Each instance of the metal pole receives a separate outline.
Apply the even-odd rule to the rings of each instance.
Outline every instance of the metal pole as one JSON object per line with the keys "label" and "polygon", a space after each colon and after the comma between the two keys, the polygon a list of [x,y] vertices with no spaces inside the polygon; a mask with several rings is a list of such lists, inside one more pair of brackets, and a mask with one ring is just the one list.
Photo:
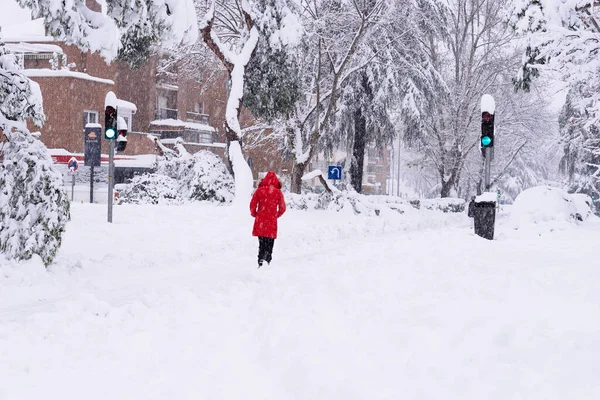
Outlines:
{"label": "metal pole", "polygon": [[93,204],[93,194],[94,176],[94,167],[92,164],[90,174],[90,204]]}
{"label": "metal pole", "polygon": [[400,166],[401,146],[401,140],[402,139],[398,138],[398,145],[397,164],[397,189],[397,195],[399,198],[400,194]]}
{"label": "metal pole", "polygon": [[487,147],[485,149],[485,154],[484,175],[484,187],[485,191],[488,191],[490,187],[491,181],[490,183],[491,175],[491,164],[493,152],[493,148]]}
{"label": "metal pole", "polygon": [[394,194],[395,167],[394,162],[396,158],[396,151],[395,147],[391,146],[391,152],[390,161],[388,165],[388,170],[387,172],[388,178],[386,182],[387,194],[389,196],[393,196]]}
{"label": "metal pole", "polygon": [[113,183],[114,161],[114,139],[110,141],[109,159],[108,176],[108,223],[112,223],[113,196]]}
{"label": "metal pole", "polygon": [[74,194],[75,178],[75,171],[72,171],[72,191],[71,202],[75,201],[74,200]]}

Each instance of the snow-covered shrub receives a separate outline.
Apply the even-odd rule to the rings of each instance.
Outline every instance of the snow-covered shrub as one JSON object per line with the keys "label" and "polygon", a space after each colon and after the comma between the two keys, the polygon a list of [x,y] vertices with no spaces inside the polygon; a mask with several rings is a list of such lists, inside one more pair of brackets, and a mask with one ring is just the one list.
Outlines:
{"label": "snow-covered shrub", "polygon": [[135,178],[130,183],[123,186],[119,193],[119,203],[174,204],[189,201],[211,201],[227,203],[233,201],[234,182],[221,159],[216,155],[208,151],[201,151],[192,155],[184,151],[179,155],[168,153],[158,160],[155,173],[145,175]]}
{"label": "snow-covered shrub", "polygon": [[440,198],[436,199],[425,199],[420,202],[420,207],[431,210],[439,210],[445,213],[461,213],[465,211],[466,203],[463,199],[453,198]]}
{"label": "snow-covered shrub", "polygon": [[188,198],[191,200],[208,200],[222,202],[229,202],[233,201],[234,187],[234,180],[227,170],[221,159],[215,154],[208,151],[201,151],[193,155],[193,164],[187,167],[192,170],[185,175],[189,182],[190,191]]}
{"label": "snow-covered shrub", "polygon": [[40,256],[46,266],[51,263],[60,247],[63,233],[70,214],[68,197],[63,185],[62,175],[55,168],[45,146],[26,132],[18,132],[7,135],[8,141],[0,145],[3,155],[3,160],[0,164],[0,250],[7,259],[28,260],[35,254]]}
{"label": "snow-covered shrub", "polygon": [[394,196],[374,195],[363,195],[356,192],[339,191],[332,193],[325,192],[320,194],[306,193],[301,195],[288,193],[285,194],[286,201],[288,208],[299,210],[334,210],[338,211],[347,210],[351,210],[354,214],[377,215],[382,209],[388,209],[396,212],[402,214],[409,212],[413,209],[422,209],[436,211],[441,211],[445,213],[461,213],[465,211],[466,203],[463,199],[452,198],[420,200],[413,199],[409,200]]}
{"label": "snow-covered shrub", "polygon": [[312,193],[299,194],[291,193],[285,193],[284,195],[286,203],[286,207],[289,209],[300,210],[315,210],[318,202],[319,195]]}
{"label": "snow-covered shrub", "polygon": [[174,179],[165,175],[151,174],[142,174],[134,177],[129,184],[120,185],[118,191],[119,195],[118,200],[118,204],[126,203],[137,204],[158,204],[163,205],[180,204],[182,199],[178,192],[179,188],[179,183]]}
{"label": "snow-covered shrub", "polygon": [[302,210],[321,210],[350,211],[355,214],[376,215],[376,210],[380,209],[379,205],[376,205],[368,201],[369,196],[362,195],[355,192],[339,191],[332,193],[325,192],[318,195],[311,193],[302,195],[292,194],[285,194],[287,208]]}

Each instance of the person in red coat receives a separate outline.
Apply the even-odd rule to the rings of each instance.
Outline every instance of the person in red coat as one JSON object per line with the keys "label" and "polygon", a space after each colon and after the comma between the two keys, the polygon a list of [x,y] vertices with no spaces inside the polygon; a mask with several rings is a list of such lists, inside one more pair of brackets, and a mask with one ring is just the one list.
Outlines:
{"label": "person in red coat", "polygon": [[258,236],[259,240],[258,265],[260,269],[264,261],[270,263],[272,259],[272,253],[275,239],[277,238],[277,232],[278,228],[277,219],[283,215],[286,210],[286,206],[280,183],[275,173],[270,170],[261,182],[252,197],[250,204],[250,213],[255,219],[252,234],[254,236]]}

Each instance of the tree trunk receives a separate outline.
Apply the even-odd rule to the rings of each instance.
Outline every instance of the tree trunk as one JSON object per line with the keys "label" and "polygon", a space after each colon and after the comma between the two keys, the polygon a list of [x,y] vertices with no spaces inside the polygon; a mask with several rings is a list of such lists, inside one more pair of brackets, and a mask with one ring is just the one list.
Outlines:
{"label": "tree trunk", "polygon": [[305,173],[306,165],[305,163],[294,163],[292,171],[291,182],[290,189],[292,193],[301,194],[302,177]]}
{"label": "tree trunk", "polygon": [[452,196],[452,192],[455,188],[456,182],[456,175],[455,173],[451,173],[449,178],[448,180],[444,179],[444,177],[442,173],[441,186],[441,192],[440,194],[442,198],[447,198]]}
{"label": "tree trunk", "polygon": [[450,182],[446,182],[442,181],[441,196],[443,198],[447,198],[451,196],[451,194],[452,186]]}
{"label": "tree trunk", "polygon": [[352,162],[350,166],[351,183],[353,187],[358,193],[362,193],[363,170],[364,166],[364,161],[366,142],[366,120],[359,108],[354,115],[354,121],[355,129],[352,156],[353,154]]}
{"label": "tree trunk", "polygon": [[242,153],[241,129],[239,118],[243,95],[244,81],[247,63],[254,53],[258,42],[258,32],[250,15],[243,11],[243,17],[249,31],[250,35],[242,47],[240,54],[251,53],[245,61],[242,57],[232,62],[231,57],[226,57],[224,51],[213,37],[214,33],[212,30],[215,18],[214,12],[209,14],[210,18],[201,31],[203,40],[222,63],[229,73],[230,83],[230,88],[227,94],[227,103],[225,115],[225,132],[228,145],[227,152],[235,182],[235,204],[245,204],[251,198],[253,187],[253,174]]}

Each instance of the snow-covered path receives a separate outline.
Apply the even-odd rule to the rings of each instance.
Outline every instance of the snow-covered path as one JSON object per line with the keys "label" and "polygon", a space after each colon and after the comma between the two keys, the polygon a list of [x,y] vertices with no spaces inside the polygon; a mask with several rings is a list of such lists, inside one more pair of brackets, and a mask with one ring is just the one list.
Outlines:
{"label": "snow-covered path", "polygon": [[250,218],[216,207],[116,208],[115,225],[104,224],[104,209],[82,206],[73,209],[73,219],[58,261],[50,274],[41,272],[35,263],[26,264],[21,271],[6,267],[0,273],[0,400],[44,398],[77,399],[344,399],[591,399],[600,397],[600,275],[596,245],[600,230],[595,224],[539,234],[511,230],[508,224],[500,225],[494,243],[472,236],[466,218],[429,212],[371,220],[328,213],[289,212],[281,221],[281,238],[276,242],[273,265],[255,270],[256,239],[249,237]]}

